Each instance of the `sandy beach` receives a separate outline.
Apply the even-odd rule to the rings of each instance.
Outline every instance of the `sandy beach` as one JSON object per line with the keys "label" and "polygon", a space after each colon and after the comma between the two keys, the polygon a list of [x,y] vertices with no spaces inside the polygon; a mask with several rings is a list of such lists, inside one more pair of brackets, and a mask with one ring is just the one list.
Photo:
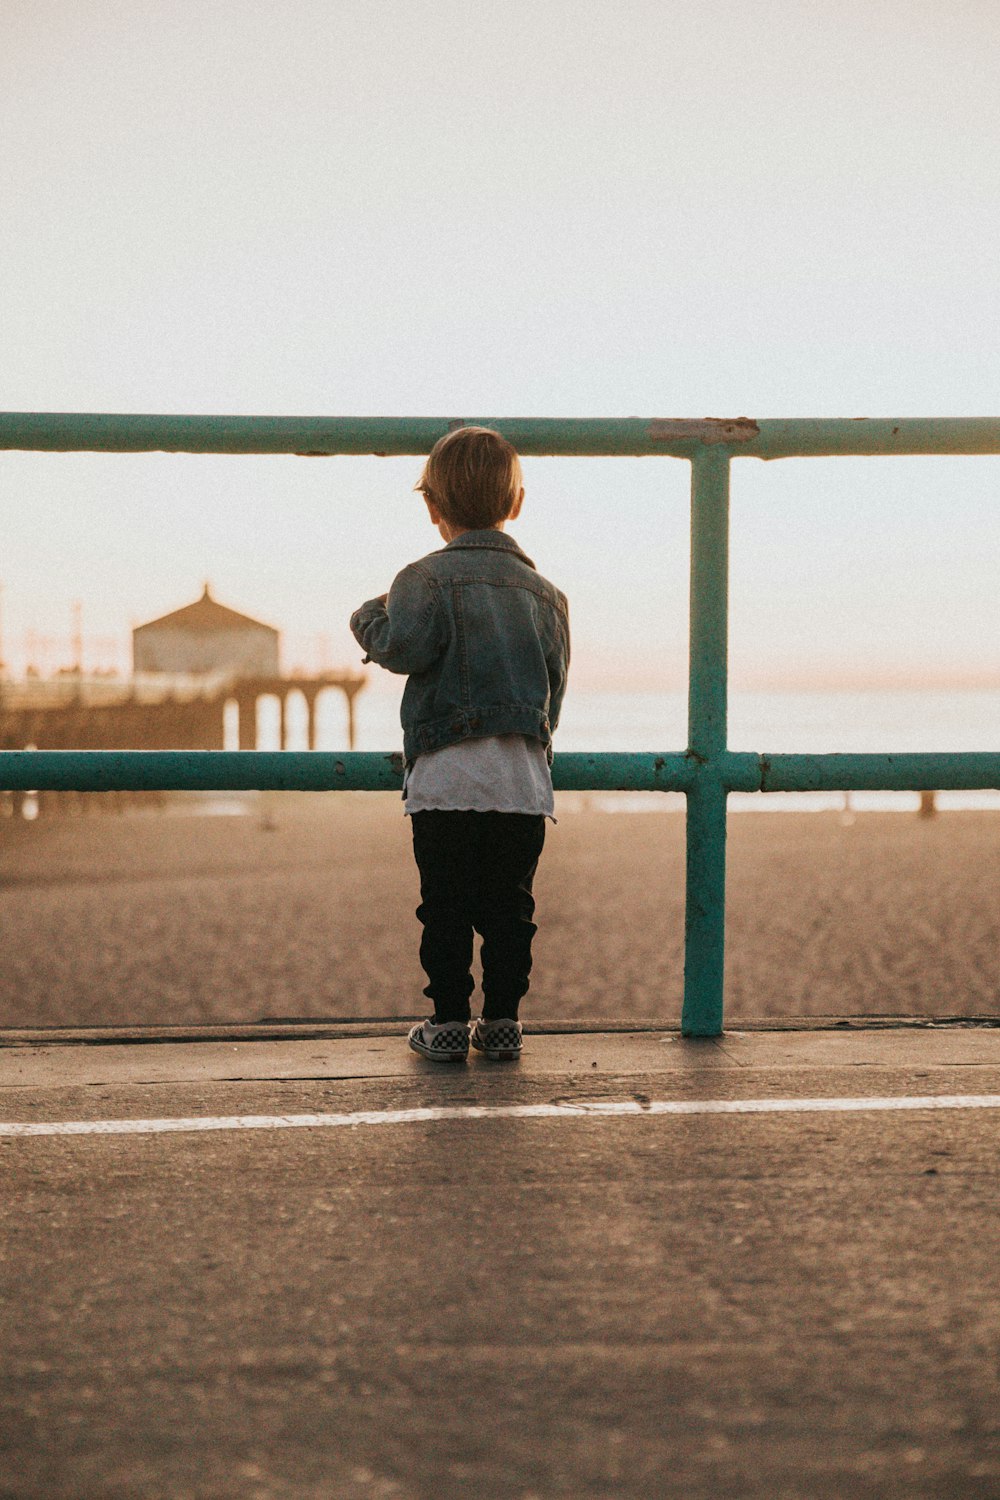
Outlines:
{"label": "sandy beach", "polygon": [[[407,824],[395,795],[316,796],[276,800],[267,816],[137,815],[63,818],[0,824],[0,1025],[8,1027],[409,1015],[425,1010],[418,959],[417,888]],[[836,813],[737,814],[730,821],[727,1018],[864,1014],[1000,1015],[1000,813],[951,811],[926,822],[912,815],[863,813],[847,824]],[[532,989],[522,1011],[526,1021],[574,1018],[677,1021],[681,1003],[684,822],[677,812],[632,814],[582,809],[575,798],[551,827],[536,886],[540,927]]]}

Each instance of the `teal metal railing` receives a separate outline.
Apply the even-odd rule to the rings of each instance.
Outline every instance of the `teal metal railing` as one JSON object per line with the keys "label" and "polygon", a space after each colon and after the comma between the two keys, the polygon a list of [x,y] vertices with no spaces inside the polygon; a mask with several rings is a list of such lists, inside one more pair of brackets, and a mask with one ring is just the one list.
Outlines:
{"label": "teal metal railing", "polygon": [[[729,750],[727,729],[729,476],[732,458],[1000,453],[1000,419],[825,420],[515,419],[475,418],[475,422],[497,428],[525,455],[662,456],[688,460],[692,469],[688,749],[666,753],[556,754],[552,777],[557,790],[681,791],[687,797],[687,877],[683,1033],[716,1036],[723,1028],[727,800],[729,792],[1000,789],[1000,752],[877,754],[765,754]],[[422,455],[446,432],[466,420],[433,419],[164,416],[41,413],[0,415],[0,448],[54,451],[148,451],[316,455]],[[400,787],[402,758],[389,753],[0,751],[0,790],[230,790],[234,789],[375,790]]]}

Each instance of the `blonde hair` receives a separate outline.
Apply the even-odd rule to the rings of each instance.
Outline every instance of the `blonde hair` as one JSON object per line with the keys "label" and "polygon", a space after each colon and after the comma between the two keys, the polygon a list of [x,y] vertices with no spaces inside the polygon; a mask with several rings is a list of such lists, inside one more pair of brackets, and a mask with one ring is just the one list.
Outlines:
{"label": "blonde hair", "polygon": [[522,487],[522,474],[519,458],[513,446],[498,432],[484,427],[469,426],[456,429],[443,437],[432,448],[415,489],[429,499],[446,522],[469,530],[494,528],[512,513]]}

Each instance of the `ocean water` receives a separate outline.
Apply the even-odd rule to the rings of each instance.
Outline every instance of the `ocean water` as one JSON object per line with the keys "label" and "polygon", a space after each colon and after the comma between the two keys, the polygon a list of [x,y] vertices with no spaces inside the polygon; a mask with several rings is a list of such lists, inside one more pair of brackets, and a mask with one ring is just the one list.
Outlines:
{"label": "ocean water", "polygon": [[[775,752],[983,751],[1000,749],[1000,691],[736,693],[731,694],[729,743],[733,749]],[[622,694],[593,691],[569,692],[556,739],[557,749],[568,751],[658,751],[683,749],[686,743],[686,696],[683,692]],[[358,750],[399,749],[399,694],[380,689],[363,692],[356,701]],[[846,809],[843,793],[732,795],[732,810]],[[319,702],[318,745],[320,749],[343,749],[346,745],[346,713],[339,694],[329,692]],[[658,794],[621,794],[589,800],[610,810],[637,811],[683,806],[683,797]],[[850,809],[914,810],[919,802],[916,793],[851,793]],[[940,808],[1000,808],[1000,792],[947,792],[938,794]],[[289,712],[290,748],[305,747],[304,706],[300,715]],[[276,706],[272,718],[262,712],[261,748],[276,746]]]}

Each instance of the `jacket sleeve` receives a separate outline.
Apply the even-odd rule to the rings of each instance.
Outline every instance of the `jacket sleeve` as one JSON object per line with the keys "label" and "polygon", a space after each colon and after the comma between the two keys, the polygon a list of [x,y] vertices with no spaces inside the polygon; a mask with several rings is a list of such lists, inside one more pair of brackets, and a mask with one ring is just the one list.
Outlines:
{"label": "jacket sleeve", "polygon": [[570,654],[570,640],[568,606],[563,595],[564,611],[560,614],[555,647],[547,661],[550,696],[549,717],[550,727],[553,733],[558,725],[567,682]]}
{"label": "jacket sleeve", "polygon": [[379,598],[367,601],[351,616],[350,627],[355,638],[365,651],[364,662],[371,661],[394,673],[413,674],[427,670],[443,651],[446,641],[443,611],[434,591],[418,569],[410,566],[396,576],[385,602]]}

